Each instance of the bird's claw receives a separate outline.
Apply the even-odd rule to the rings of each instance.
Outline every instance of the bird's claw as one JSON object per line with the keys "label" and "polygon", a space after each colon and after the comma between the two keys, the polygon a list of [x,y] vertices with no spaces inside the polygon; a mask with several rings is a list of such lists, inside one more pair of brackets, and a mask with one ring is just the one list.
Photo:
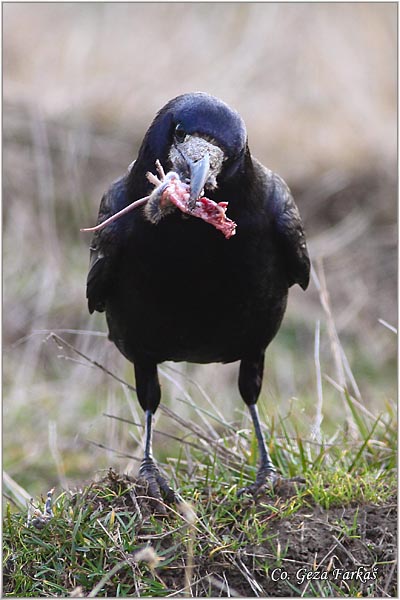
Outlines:
{"label": "bird's claw", "polygon": [[148,485],[148,495],[152,498],[158,501],[158,508],[164,515],[166,511],[162,495],[163,494],[167,503],[176,503],[180,501],[177,495],[168,484],[165,478],[161,474],[152,459],[146,457],[142,462],[139,471],[139,477],[145,480]]}
{"label": "bird's claw", "polygon": [[239,490],[237,494],[239,498],[244,494],[251,494],[255,500],[265,492],[272,492],[276,495],[283,498],[288,498],[296,495],[298,491],[303,489],[306,485],[306,481],[303,477],[297,476],[288,479],[281,476],[274,470],[267,468],[263,468],[258,471],[256,479],[254,483]]}
{"label": "bird's claw", "polygon": [[237,496],[239,497],[245,494],[249,494],[256,498],[263,492],[267,489],[274,490],[278,483],[281,478],[273,468],[261,468],[257,473],[255,482],[238,490]]}

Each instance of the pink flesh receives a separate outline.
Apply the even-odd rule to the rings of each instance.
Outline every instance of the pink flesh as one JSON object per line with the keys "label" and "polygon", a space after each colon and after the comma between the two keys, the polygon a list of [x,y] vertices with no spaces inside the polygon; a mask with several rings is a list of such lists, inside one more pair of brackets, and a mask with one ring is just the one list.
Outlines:
{"label": "pink flesh", "polygon": [[[227,240],[235,234],[237,224],[226,216],[227,202],[216,203],[210,199],[202,197],[197,200],[194,209],[191,210],[188,205],[190,195],[189,192],[189,186],[183,183],[178,177],[171,173],[169,178],[170,182],[162,194],[160,204],[171,202],[180,210],[186,214],[200,218],[222,232]],[[94,232],[102,229],[112,222],[133,209],[144,204],[148,201],[150,196],[147,196],[132,203],[120,211],[116,213],[101,223],[94,227],[80,229],[80,231],[87,231]],[[166,178],[164,172],[159,171],[162,180]]]}
{"label": "pink flesh", "polygon": [[172,178],[170,183],[167,187],[162,195],[161,201],[170,201],[184,213],[200,218],[222,232],[227,240],[235,234],[236,223],[226,216],[227,202],[216,203],[212,200],[205,197],[200,197],[192,211],[188,206],[189,196],[188,187],[177,178]]}

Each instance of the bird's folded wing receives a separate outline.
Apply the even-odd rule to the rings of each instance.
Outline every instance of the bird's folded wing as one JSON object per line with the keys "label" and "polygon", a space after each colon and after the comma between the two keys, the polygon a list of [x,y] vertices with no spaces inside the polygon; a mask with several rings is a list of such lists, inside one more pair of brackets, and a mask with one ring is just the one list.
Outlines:
{"label": "bird's folded wing", "polygon": [[273,215],[274,230],[276,234],[278,242],[284,255],[288,278],[289,287],[297,282],[304,290],[308,287],[310,274],[310,261],[302,221],[297,207],[290,191],[285,182],[276,174],[270,172],[268,189],[270,198],[269,205]]}
{"label": "bird's folded wing", "polygon": [[[105,303],[108,291],[112,284],[112,280],[117,249],[120,245],[114,243],[116,234],[116,227],[110,225],[94,234],[90,248],[90,257],[89,272],[87,278],[87,283],[86,294],[88,301],[89,312],[92,313],[96,310],[102,313],[105,309]],[[100,205],[97,224],[101,223],[121,209],[126,203],[126,185],[127,177],[126,175],[112,184],[108,191],[103,195]]]}

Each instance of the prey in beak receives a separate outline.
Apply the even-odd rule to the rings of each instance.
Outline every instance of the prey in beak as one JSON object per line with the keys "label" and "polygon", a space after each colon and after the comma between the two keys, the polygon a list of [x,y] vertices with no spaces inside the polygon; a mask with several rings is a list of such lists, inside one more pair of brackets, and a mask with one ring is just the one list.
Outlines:
{"label": "prey in beak", "polygon": [[207,191],[214,190],[217,186],[217,178],[221,170],[224,160],[224,154],[221,148],[215,144],[197,135],[186,135],[184,140],[179,142],[176,139],[170,149],[169,158],[172,165],[172,169],[178,174],[181,180],[186,182],[190,187],[190,194],[188,206],[192,211],[195,208],[197,200]]}
{"label": "prey in beak", "polygon": [[223,150],[216,144],[196,134],[192,135],[184,133],[180,139],[175,138],[169,152],[168,157],[171,169],[166,174],[159,161],[155,161],[159,177],[149,172],[146,175],[150,183],[155,186],[155,190],[146,198],[146,204],[144,208],[144,214],[147,220],[156,225],[166,216],[178,210],[189,216],[200,218],[222,232],[227,240],[235,234],[236,223],[227,217],[226,213],[228,202],[216,202],[206,196],[217,187],[217,178],[221,171],[225,158]]}

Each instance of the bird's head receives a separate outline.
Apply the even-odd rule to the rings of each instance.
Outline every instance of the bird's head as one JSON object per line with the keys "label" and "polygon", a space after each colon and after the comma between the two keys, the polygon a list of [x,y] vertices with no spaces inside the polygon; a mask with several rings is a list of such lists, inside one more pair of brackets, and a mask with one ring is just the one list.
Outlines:
{"label": "bird's head", "polygon": [[200,92],[181,95],[168,102],[157,114],[144,139],[139,157],[142,155],[146,157],[146,162],[154,161],[158,158],[166,169],[174,171],[179,175],[180,179],[190,184],[190,202],[193,206],[202,193],[208,193],[216,188],[219,183],[233,176],[241,166],[247,146],[247,135],[244,123],[239,114],[218,98]]}

